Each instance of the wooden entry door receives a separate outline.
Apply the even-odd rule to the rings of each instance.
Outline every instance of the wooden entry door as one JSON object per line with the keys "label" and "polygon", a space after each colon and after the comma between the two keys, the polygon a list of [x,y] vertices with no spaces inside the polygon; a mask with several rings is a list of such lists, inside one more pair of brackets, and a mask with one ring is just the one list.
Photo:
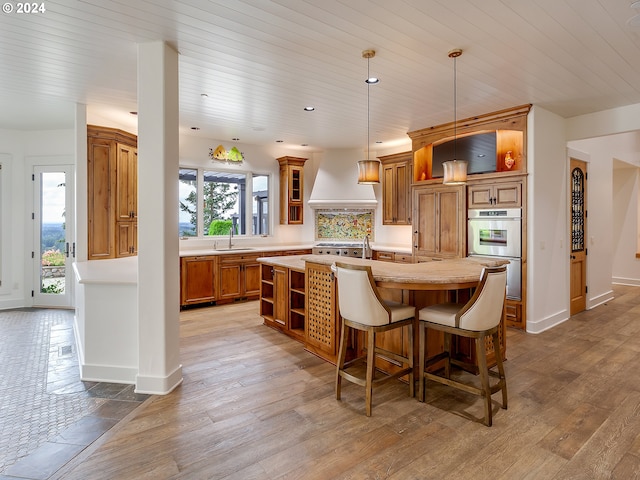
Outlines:
{"label": "wooden entry door", "polygon": [[570,189],[571,195],[570,216],[571,220],[570,225],[571,252],[570,257],[570,316],[586,309],[586,295],[587,291],[586,278],[586,261],[587,251],[586,242],[587,218],[586,209],[587,187],[586,162],[570,158]]}

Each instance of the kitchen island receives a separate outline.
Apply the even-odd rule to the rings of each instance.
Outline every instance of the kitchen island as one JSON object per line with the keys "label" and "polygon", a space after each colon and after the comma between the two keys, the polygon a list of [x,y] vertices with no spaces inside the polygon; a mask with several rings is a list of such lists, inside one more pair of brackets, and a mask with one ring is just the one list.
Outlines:
{"label": "kitchen island", "polygon": [[[277,329],[303,343],[306,349],[332,363],[336,363],[340,326],[336,282],[330,266],[336,261],[369,266],[383,298],[397,300],[414,305],[418,309],[428,305],[449,301],[466,301],[478,283],[483,267],[502,265],[504,261],[473,257],[408,264],[387,262],[330,255],[298,255],[286,257],[264,257],[257,259],[261,266],[261,281],[260,312],[266,325]],[[380,341],[390,351],[406,350],[405,333],[400,330],[381,335]],[[442,351],[443,340],[439,331],[429,335],[427,346],[428,357]],[[456,341],[457,354],[466,361],[474,364],[475,354],[473,345]],[[504,320],[500,329],[500,346],[505,354]],[[362,347],[361,339],[352,339],[353,355]],[[391,362],[387,366],[379,365],[385,370],[399,367]],[[493,345],[487,350],[493,357]]]}

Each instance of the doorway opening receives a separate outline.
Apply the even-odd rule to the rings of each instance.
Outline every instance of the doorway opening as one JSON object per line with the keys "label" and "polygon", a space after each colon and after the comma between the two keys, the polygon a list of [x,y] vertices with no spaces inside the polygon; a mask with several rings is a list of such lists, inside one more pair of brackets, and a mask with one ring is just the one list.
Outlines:
{"label": "doorway opening", "polygon": [[73,280],[72,263],[75,257],[75,229],[74,220],[75,216],[73,200],[74,185],[73,166],[69,165],[60,166],[34,166],[33,176],[34,186],[34,246],[32,251],[34,280],[33,299],[34,306],[68,308],[72,307]]}
{"label": "doorway opening", "polygon": [[571,247],[570,260],[570,316],[585,310],[587,289],[586,280],[586,263],[587,249],[586,245],[587,231],[586,221],[587,217],[586,203],[587,193],[587,179],[586,162],[570,158],[570,174],[569,178],[571,198],[570,205],[570,243]]}

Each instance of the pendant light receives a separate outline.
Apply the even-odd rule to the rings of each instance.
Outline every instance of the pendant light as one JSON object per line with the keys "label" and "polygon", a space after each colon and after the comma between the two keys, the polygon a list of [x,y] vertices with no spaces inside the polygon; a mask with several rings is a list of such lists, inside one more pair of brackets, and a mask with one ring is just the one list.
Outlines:
{"label": "pendant light", "polygon": [[449,58],[453,58],[454,62],[454,146],[454,152],[453,159],[449,161],[443,162],[444,174],[443,184],[452,185],[458,185],[465,184],[467,179],[467,168],[469,162],[457,159],[456,143],[457,135],[457,77],[456,58],[462,55],[462,49],[453,49],[448,54]]}
{"label": "pendant light", "polygon": [[370,85],[378,83],[380,79],[370,76],[369,67],[369,60],[375,56],[375,50],[364,50],[362,53],[362,57],[367,59],[367,78],[365,81],[367,84],[367,155],[365,160],[358,161],[358,184],[380,184],[380,168],[381,162],[376,159],[370,159],[369,150],[370,141],[369,138],[369,120],[370,110],[369,93]]}

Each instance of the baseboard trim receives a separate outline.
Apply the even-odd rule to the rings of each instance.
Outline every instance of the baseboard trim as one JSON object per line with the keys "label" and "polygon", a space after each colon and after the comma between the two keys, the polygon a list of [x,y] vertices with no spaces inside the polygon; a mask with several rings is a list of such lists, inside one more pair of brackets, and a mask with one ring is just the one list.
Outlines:
{"label": "baseboard trim", "polygon": [[182,365],[178,365],[169,375],[162,377],[155,376],[137,375],[135,383],[136,384],[135,393],[145,394],[166,395],[172,391],[181,384],[183,380],[182,373]]}

